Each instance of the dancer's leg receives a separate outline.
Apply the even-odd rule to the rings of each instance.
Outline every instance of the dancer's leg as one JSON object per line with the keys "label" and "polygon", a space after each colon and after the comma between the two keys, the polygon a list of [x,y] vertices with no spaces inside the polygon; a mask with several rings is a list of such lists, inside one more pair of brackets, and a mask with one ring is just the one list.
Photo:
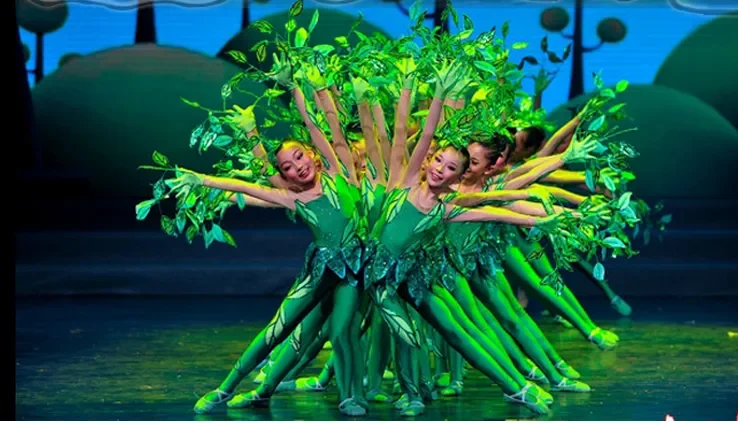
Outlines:
{"label": "dancer's leg", "polygon": [[586,337],[603,349],[609,349],[617,346],[617,340],[611,337],[608,332],[602,331],[593,324],[582,319],[576,311],[572,309],[564,299],[557,295],[552,287],[541,285],[541,279],[532,267],[526,262],[525,257],[518,248],[512,246],[507,249],[507,253],[505,259],[505,265],[520,277],[522,284],[524,288],[538,297],[544,304],[548,308],[557,312],[570,320],[579,331]]}
{"label": "dancer's leg", "polygon": [[[512,296],[512,291],[503,275],[499,273],[494,277],[483,278],[480,276],[471,280],[472,288],[479,299],[489,311],[499,318],[502,325],[515,339],[526,353],[544,373],[552,385],[552,389],[580,392],[587,392],[591,389],[585,384],[567,379],[566,375],[559,370],[558,361],[552,361],[538,342],[536,338],[528,329],[521,317],[520,313],[528,315],[518,304],[516,309],[507,299]],[[499,283],[498,279],[504,281]]]}
{"label": "dancer's leg", "polygon": [[[596,326],[580,303],[568,287],[564,286],[561,292],[561,298],[572,308],[583,321],[593,326]],[[549,260],[547,255],[543,254],[540,258],[534,260],[528,261],[538,275],[547,275],[555,271]],[[522,236],[518,235],[518,242],[515,247],[519,248],[521,253],[526,257],[532,252],[544,248],[538,243],[532,243],[524,239]]]}
{"label": "dancer's leg", "polygon": [[[506,394],[509,400],[522,403],[535,412],[541,414],[548,412],[548,408],[537,395],[545,392],[526,382],[522,375],[516,372],[512,375],[508,374],[486,351],[476,340],[485,338],[479,329],[469,333],[453,318],[453,314],[444,301],[432,292],[428,292],[421,303],[416,306],[406,291],[401,291],[401,295],[414,307],[418,310],[422,317],[432,325],[442,335],[449,345],[461,353],[473,366],[498,384]],[[438,288],[437,284],[432,291]]]}
{"label": "dancer's leg", "polygon": [[358,343],[352,346],[349,326],[359,310],[360,294],[359,289],[343,283],[334,292],[334,310],[330,318],[330,339],[333,347],[336,378],[339,394],[339,401],[344,401],[351,398],[352,376],[354,369],[354,360],[361,360],[362,356]]}
{"label": "dancer's leg", "polygon": [[286,339],[289,335],[316,305],[338,284],[339,280],[334,274],[326,272],[321,280],[313,281],[308,277],[293,286],[271,321],[252,341],[249,346],[236,362],[233,368],[217,390],[209,392],[196,403],[194,409],[195,413],[205,413],[229,399],[238,384],[280,343]]}
{"label": "dancer's leg", "polygon": [[573,266],[582,272],[583,274],[600,288],[610,301],[611,305],[617,312],[623,316],[629,316],[632,312],[631,307],[619,296],[612,290],[606,279],[600,280],[594,277],[594,269],[592,265],[585,260],[580,258],[577,262],[573,263]]}
{"label": "dancer's leg", "polygon": [[[457,273],[455,282],[456,284],[455,289],[450,293],[454,299],[461,307],[466,315],[471,319],[472,323],[501,348],[506,352],[516,369],[524,375],[529,375],[535,372],[535,366],[530,360],[519,348],[515,342],[495,319],[491,322],[484,318],[467,280]],[[439,296],[445,300],[445,293]]]}
{"label": "dancer's leg", "polygon": [[381,386],[383,379],[383,373],[389,362],[392,354],[391,339],[391,335],[388,327],[382,318],[382,315],[375,309],[372,313],[371,319],[372,319],[369,335],[370,343],[367,365],[368,391],[367,398],[372,401],[381,402],[387,402],[391,400],[391,396],[381,390]]}
{"label": "dancer's leg", "polygon": [[257,402],[263,401],[274,395],[280,383],[296,366],[309,347],[315,344],[322,346],[325,340],[321,344],[313,341],[320,336],[321,329],[331,314],[333,307],[331,296],[321,302],[319,306],[314,308],[293,331],[289,339],[291,347],[282,349],[274,361],[263,383],[253,391],[235,396],[227,405],[232,408],[241,408],[248,407]]}

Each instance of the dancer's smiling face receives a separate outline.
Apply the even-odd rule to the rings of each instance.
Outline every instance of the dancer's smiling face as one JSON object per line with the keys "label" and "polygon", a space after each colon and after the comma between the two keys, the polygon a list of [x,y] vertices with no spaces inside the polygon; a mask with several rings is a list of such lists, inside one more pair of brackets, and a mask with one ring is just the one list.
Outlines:
{"label": "dancer's smiling face", "polygon": [[505,167],[510,150],[509,145],[505,146],[501,152],[498,147],[478,142],[473,142],[469,144],[468,150],[470,158],[470,163],[468,168],[464,175],[464,179],[471,182],[475,182],[488,177]]}
{"label": "dancer's smiling face", "polygon": [[281,145],[276,154],[279,172],[290,183],[300,186],[311,185],[314,181],[318,168],[316,165],[316,157],[315,153],[299,143],[292,141],[287,141]]}
{"label": "dancer's smiling face", "polygon": [[367,168],[366,155],[366,150],[365,143],[363,139],[362,139],[351,144],[351,148],[354,166],[359,177],[365,174]]}
{"label": "dancer's smiling face", "polygon": [[425,171],[426,181],[431,188],[444,188],[460,181],[469,164],[469,153],[465,150],[459,150],[452,147],[447,147],[442,149],[437,150],[430,159]]}

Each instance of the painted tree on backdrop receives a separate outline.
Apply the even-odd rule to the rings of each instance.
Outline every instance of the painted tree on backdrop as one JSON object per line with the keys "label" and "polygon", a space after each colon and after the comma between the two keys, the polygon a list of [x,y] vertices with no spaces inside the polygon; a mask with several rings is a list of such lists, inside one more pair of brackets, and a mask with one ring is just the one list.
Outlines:
{"label": "painted tree on backdrop", "polygon": [[[449,22],[448,9],[451,4],[451,0],[434,0],[434,11],[429,14],[423,11],[425,19],[433,21],[433,27],[440,28],[441,33],[449,33]],[[383,0],[384,2],[395,3],[401,12],[412,19],[412,10],[404,6],[402,0]],[[420,5],[422,3],[420,0],[416,0],[416,3]],[[417,6],[419,11],[423,5]]]}
{"label": "painted tree on backdrop", "polygon": [[138,0],[136,19],[135,40],[135,44],[156,43],[155,8],[154,10],[153,0]]}
{"label": "painted tree on backdrop", "polygon": [[36,36],[36,43],[34,55],[35,59],[34,69],[27,71],[33,73],[36,85],[43,79],[44,73],[44,35],[55,32],[65,25],[68,15],[68,6],[65,0],[56,1],[52,4],[46,5],[30,0],[16,0],[16,14],[18,25],[22,28],[32,33]]}
{"label": "painted tree on backdrop", "polygon": [[242,21],[241,28],[246,29],[251,22],[250,15],[250,10],[249,5],[250,1],[259,4],[267,4],[271,0],[242,0]]}
{"label": "painted tree on backdrop", "polygon": [[585,53],[596,51],[606,43],[616,43],[621,41],[625,38],[627,31],[625,24],[618,18],[607,18],[600,21],[597,27],[597,34],[600,42],[593,46],[585,46],[583,40],[583,6],[584,0],[575,0],[574,13],[573,33],[563,33],[562,31],[569,25],[570,19],[569,13],[561,7],[553,7],[545,9],[542,13],[540,18],[541,26],[548,31],[561,34],[561,36],[572,41],[572,67],[569,100],[584,94],[584,79],[583,58]]}

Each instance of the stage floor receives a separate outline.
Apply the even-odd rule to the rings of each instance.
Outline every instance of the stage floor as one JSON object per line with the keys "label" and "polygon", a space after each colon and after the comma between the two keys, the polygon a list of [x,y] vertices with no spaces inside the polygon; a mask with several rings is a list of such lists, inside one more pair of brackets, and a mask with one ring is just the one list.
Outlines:
{"label": "stage floor", "polygon": [[[274,398],[269,409],[230,411],[223,408],[208,416],[195,416],[191,410],[198,396],[215,387],[257,331],[270,319],[279,299],[206,297],[190,298],[89,297],[54,299],[16,299],[16,419],[24,420],[342,420],[338,412],[334,384],[324,393],[285,393]],[[587,342],[574,329],[566,329],[543,320],[534,307],[531,312],[557,349],[582,375],[594,390],[587,394],[554,393],[555,401],[551,414],[536,420],[663,420],[667,412],[679,420],[735,420],[738,412],[738,336],[729,337],[728,331],[738,332],[738,301],[734,299],[654,299],[632,300],[633,317],[619,320],[606,302],[599,300],[582,301],[596,322],[618,333],[622,342],[617,349],[605,353]],[[444,398],[429,405],[420,420],[479,420],[532,419],[524,408],[503,403],[501,391],[476,371],[469,371],[461,398]],[[401,419],[391,405],[374,405],[365,420],[397,420]],[[323,351],[308,373],[315,375],[329,354]],[[253,386],[248,378],[240,388],[246,390]]]}

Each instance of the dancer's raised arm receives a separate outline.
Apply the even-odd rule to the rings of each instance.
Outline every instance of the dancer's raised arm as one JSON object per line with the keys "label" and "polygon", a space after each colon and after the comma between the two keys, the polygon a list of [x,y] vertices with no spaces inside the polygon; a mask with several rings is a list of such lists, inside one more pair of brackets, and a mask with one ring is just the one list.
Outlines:
{"label": "dancer's raised arm", "polygon": [[591,157],[590,154],[596,147],[597,143],[593,137],[589,136],[581,140],[574,139],[568,149],[563,153],[559,155],[553,156],[548,160],[543,161],[542,164],[527,173],[512,180],[501,183],[498,189],[519,189],[527,186],[541,179],[546,175],[552,172],[567,163],[572,163],[581,161]]}
{"label": "dancer's raised arm", "polygon": [[311,85],[320,101],[320,107],[324,112],[331,131],[332,143],[332,147],[340,161],[347,170],[352,183],[358,184],[357,174],[353,162],[353,158],[350,147],[343,134],[335,102],[330,92],[327,88],[327,82],[316,66],[309,64],[303,64],[303,70],[301,73]]}
{"label": "dancer's raised arm", "polygon": [[[289,89],[295,101],[296,106],[309,132],[312,142],[321,155],[326,159],[329,168],[326,170],[330,176],[341,172],[337,154],[322,131],[316,124],[314,120],[314,112],[308,108],[304,94],[294,79],[291,66],[289,62],[283,55],[281,59],[274,54],[275,72],[271,73],[270,77],[279,84]],[[352,160],[349,161],[353,165]]]}
{"label": "dancer's raised arm", "polygon": [[411,156],[401,181],[401,186],[409,186],[417,184],[423,162],[425,160],[442,113],[443,102],[447,96],[456,97],[457,94],[465,89],[471,81],[468,77],[467,71],[462,64],[453,62],[452,64],[446,64],[440,69],[433,69],[436,73],[436,90],[431,104],[422,135]]}
{"label": "dancer's raised arm", "polygon": [[539,157],[546,157],[552,155],[556,150],[561,142],[574,132],[580,123],[581,121],[581,112],[566,124],[560,128],[546,141],[544,145],[539,151],[536,156]]}
{"label": "dancer's raised arm", "polygon": [[357,103],[361,127],[365,142],[367,155],[367,159],[376,171],[376,176],[370,173],[366,175],[372,183],[386,184],[386,167],[382,153],[380,142],[375,135],[374,124],[369,103],[365,95],[372,89],[367,82],[359,77],[352,80],[355,99]]}

